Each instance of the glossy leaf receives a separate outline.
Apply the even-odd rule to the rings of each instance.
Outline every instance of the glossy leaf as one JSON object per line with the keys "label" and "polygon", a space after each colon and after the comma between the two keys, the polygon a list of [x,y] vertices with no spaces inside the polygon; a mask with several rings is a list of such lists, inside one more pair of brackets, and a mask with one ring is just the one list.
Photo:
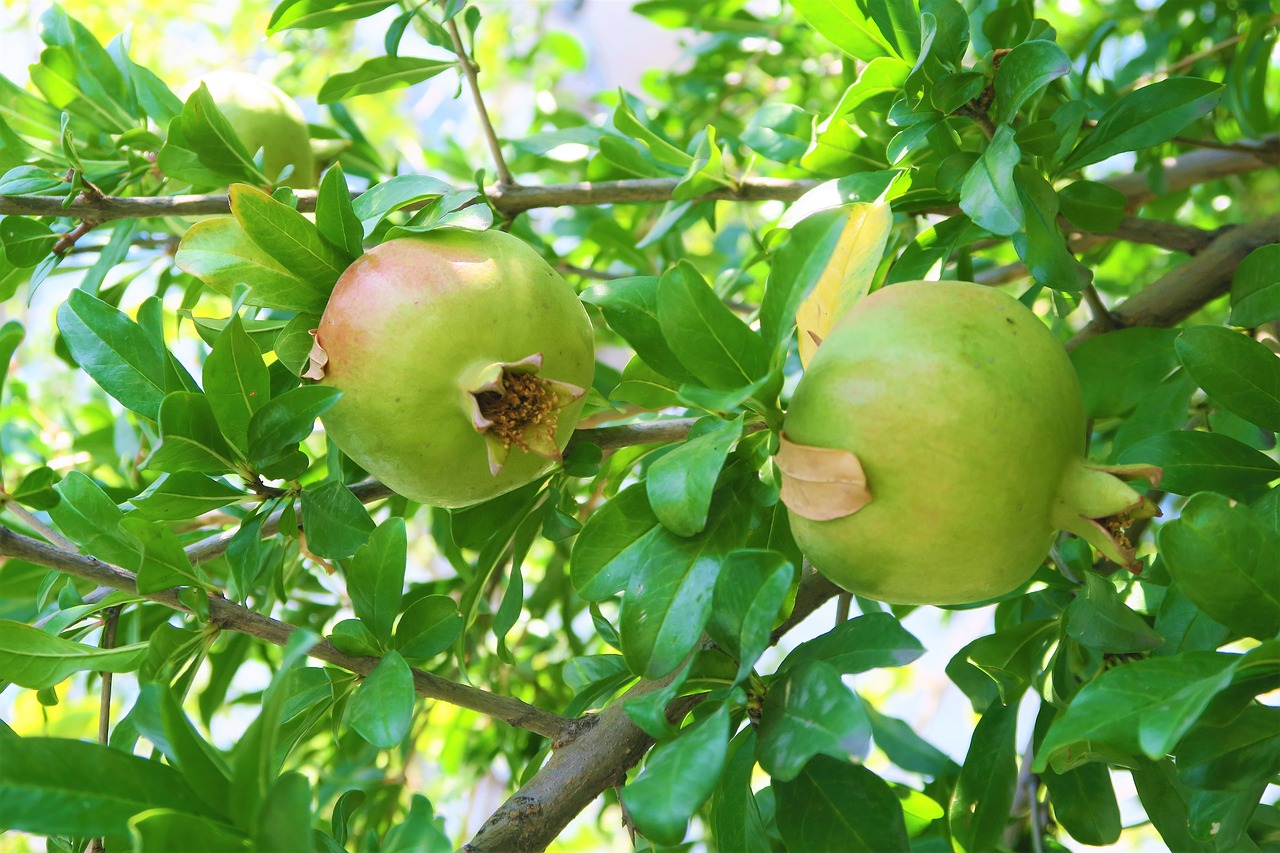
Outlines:
{"label": "glossy leaf", "polygon": [[1241,633],[1263,639],[1274,637],[1280,630],[1280,561],[1275,557],[1280,551],[1280,534],[1268,527],[1246,506],[1236,505],[1221,495],[1201,492],[1187,502],[1178,518],[1163,525],[1158,535],[1162,556],[1180,590],[1211,618]]}
{"label": "glossy leaf", "polygon": [[1162,380],[1174,370],[1178,362],[1173,345],[1177,330],[1142,328],[1117,330],[1087,339],[1071,352],[1071,360],[1080,378],[1084,395],[1086,416],[1095,418],[1122,415],[1129,412]]}
{"label": "glossy leaf", "polygon": [[[323,237],[316,225],[296,210],[254,187],[237,183],[230,188],[231,210],[236,220],[250,240],[293,275],[309,283],[311,288],[327,295],[349,262],[349,257]],[[300,305],[297,310],[306,310]]]}
{"label": "glossy leaf", "polygon": [[971,853],[995,849],[1010,819],[1018,774],[1016,740],[1017,702],[1010,705],[992,705],[977,723],[948,810],[950,831],[956,850]]}
{"label": "glossy leaf", "polygon": [[787,558],[776,551],[758,550],[740,550],[728,554],[716,583],[710,620],[705,629],[720,647],[738,658],[739,664],[736,680],[743,679],[768,647],[771,633],[796,571]]}
{"label": "glossy leaf", "polygon": [[64,738],[0,738],[0,801],[27,805],[0,810],[0,827],[45,835],[127,836],[129,819],[150,809],[168,809],[192,815],[206,814],[203,804],[176,770],[158,761],[150,761],[103,745]]}
{"label": "glossy leaf", "polygon": [[225,474],[236,469],[235,454],[220,431],[209,401],[203,394],[181,391],[176,391],[166,396],[159,410],[160,443],[146,460],[144,467],[174,473],[186,471],[207,474]]}
{"label": "glossy leaf", "polygon": [[135,671],[147,652],[147,643],[142,643],[109,649],[102,649],[54,636],[39,629],[16,621],[0,620],[0,678],[26,688],[36,690],[51,688],[78,672],[89,670],[115,672]]}
{"label": "glossy leaf", "polygon": [[1127,200],[1123,193],[1106,184],[1087,180],[1076,180],[1057,191],[1062,214],[1074,226],[1084,231],[1103,233],[1115,230],[1121,225],[1126,214]]}
{"label": "glossy leaf", "polygon": [[1076,841],[1093,846],[1111,845],[1120,839],[1122,829],[1121,816],[1112,780],[1105,764],[1086,764],[1061,774],[1047,768],[1039,774],[1048,794],[1055,819]]}
{"label": "glossy leaf", "polygon": [[1237,326],[1254,327],[1280,317],[1280,242],[1254,249],[1237,267],[1232,283],[1230,323]]}
{"label": "glossy leaf", "polygon": [[1230,684],[1239,656],[1207,652],[1190,652],[1175,656],[1151,658],[1125,664],[1105,672],[1081,688],[1065,711],[1054,721],[1036,754],[1035,770],[1051,766],[1060,773],[1107,754],[1104,749],[1126,751],[1156,759],[1164,757],[1193,725],[1218,692]]}
{"label": "glossy leaf", "polygon": [[316,29],[330,26],[339,22],[369,17],[394,4],[394,0],[285,0],[277,5],[268,23],[267,36],[288,29]]}
{"label": "glossy leaf", "polygon": [[139,516],[153,520],[169,521],[192,518],[245,499],[245,493],[223,481],[192,472],[181,472],[167,475],[151,490],[144,496],[130,500]]}
{"label": "glossy leaf", "polygon": [[739,851],[743,853],[770,853],[759,805],[751,788],[752,774],[755,765],[756,736],[753,727],[745,727],[730,743],[724,770],[712,798],[712,830],[720,849]]}
{"label": "glossy leaf", "polygon": [[259,348],[249,336],[238,314],[233,316],[216,340],[203,368],[203,385],[206,398],[221,432],[238,448],[246,450],[248,446],[248,424],[253,414],[270,400],[270,377]]}
{"label": "glossy leaf", "polygon": [[1014,139],[1014,131],[1003,125],[997,131],[980,158],[969,171],[961,186],[960,207],[975,223],[997,235],[1011,235],[1022,229],[1024,217],[1023,205],[1014,180],[1014,171],[1021,158],[1021,153]]}
{"label": "glossy leaf", "polygon": [[771,683],[765,699],[759,730],[757,757],[761,766],[776,782],[794,780],[813,756],[821,754],[844,760],[864,761],[870,748],[871,728],[860,698],[850,690],[834,667],[820,661],[813,661],[792,668],[783,676]]}
{"label": "glossy leaf", "polygon": [[1196,326],[1184,330],[1175,341],[1175,350],[1184,367],[1201,388],[1216,402],[1243,418],[1272,431],[1280,430],[1280,361],[1273,352],[1250,338],[1220,326]]}
{"label": "glossy leaf", "polygon": [[137,568],[137,586],[139,593],[148,594],[175,587],[191,585],[202,586],[205,582],[201,574],[192,564],[184,552],[176,535],[166,527],[139,517],[127,517],[120,522],[122,529],[138,542],[141,561]]}
{"label": "glossy leaf", "polygon": [[866,16],[861,7],[855,0],[792,0],[792,5],[814,29],[848,54],[863,61],[892,53],[880,30],[873,21]]}
{"label": "glossy leaf", "polygon": [[448,69],[455,67],[455,62],[404,56],[382,56],[366,61],[356,70],[331,76],[324,84],[317,95],[317,101],[322,104],[331,103],[352,97],[371,94],[414,85],[431,78]]}
{"label": "glossy leaf", "polygon": [[393,517],[379,525],[370,537],[368,542],[358,550],[345,571],[348,592],[356,615],[370,630],[375,637],[384,643],[390,641],[395,620],[400,608],[407,556],[407,542],[404,518]]}
{"label": "glossy leaf", "polygon": [[667,529],[680,536],[693,536],[705,528],[716,480],[730,451],[742,435],[743,420],[739,417],[729,420],[706,418],[694,426],[685,442],[657,460],[650,466],[646,479],[646,489],[653,512]]}
{"label": "glossy leaf", "polygon": [[391,749],[397,746],[409,732],[415,698],[413,677],[408,665],[397,651],[389,651],[358,687],[347,708],[347,721],[358,734],[371,744],[382,749]]}
{"label": "glossy leaf", "polygon": [[1228,495],[1241,493],[1261,486],[1280,475],[1280,465],[1269,457],[1238,441],[1223,434],[1184,430],[1160,434],[1130,446],[1120,456],[1121,463],[1140,463],[1154,465],[1163,469],[1161,488],[1174,493],[1187,495],[1204,490],[1218,491]]}
{"label": "glossy leaf", "polygon": [[1052,81],[1067,74],[1071,69],[1070,59],[1060,47],[1051,41],[1037,39],[1024,42],[1016,46],[1003,57],[993,79],[995,98],[995,120],[999,123],[1010,123],[1024,104]]}
{"label": "glossy leaf", "polygon": [[1066,633],[1082,645],[1107,653],[1134,653],[1148,651],[1161,645],[1164,640],[1142,617],[1123,603],[1111,582],[1090,572],[1086,577],[1085,594],[1076,596],[1068,606],[1066,612]]}
{"label": "glossy leaf", "polygon": [[1093,273],[1078,261],[1067,247],[1065,237],[1057,226],[1058,198],[1050,184],[1035,170],[1020,165],[1015,168],[1015,183],[1024,218],[1024,229],[1011,235],[1013,244],[1035,281],[1048,287],[1069,292],[1077,292],[1092,283]]}
{"label": "glossy leaf", "polygon": [[622,798],[638,829],[648,837],[662,844],[671,845],[679,843],[684,837],[689,820],[712,794],[724,766],[729,740],[729,711],[723,705],[716,713],[682,732],[678,738],[655,748],[646,761],[644,770],[637,779],[623,789]]}
{"label": "glossy leaf", "polygon": [[330,479],[315,486],[304,489],[302,497],[302,515],[309,548],[319,556],[333,558],[347,557],[356,553],[369,539],[375,526],[361,502],[344,484]]}
{"label": "glossy leaf", "polygon": [[345,261],[350,262],[363,252],[363,232],[359,219],[355,214],[345,174],[340,163],[336,163],[322,176],[317,196],[315,225],[327,242],[345,253]]}
{"label": "glossy leaf", "polygon": [[457,638],[463,626],[463,619],[454,600],[447,595],[429,595],[416,600],[405,609],[395,628],[394,645],[405,658],[411,660],[426,660],[448,649]]}
{"label": "glossy leaf", "polygon": [[327,303],[332,283],[315,282],[297,275],[254,242],[235,219],[228,218],[214,218],[195,223],[184,235],[175,257],[175,263],[180,269],[193,275],[215,291],[230,296],[241,285],[249,287],[246,304],[264,307],[320,314]]}
{"label": "glossy leaf", "polygon": [[736,316],[711,289],[689,262],[682,262],[661,277],[658,287],[657,316],[663,336],[682,365],[702,383],[712,388],[728,390],[748,385],[760,378],[767,369],[768,358],[761,339]]}
{"label": "glossy leaf", "polygon": [[854,674],[882,667],[903,666],[917,659],[923,652],[923,647],[917,639],[905,630],[894,616],[886,613],[875,613],[857,617],[842,623],[827,633],[802,643],[791,651],[779,666],[779,674],[806,662],[819,661],[826,662],[843,674]]}
{"label": "glossy leaf", "polygon": [[81,367],[109,394],[126,407],[155,421],[166,392],[165,359],[162,346],[149,338],[139,325],[115,308],[83,291],[74,289],[57,311],[58,326],[69,350]]}
{"label": "glossy leaf", "polygon": [[255,464],[265,466],[291,450],[312,434],[316,419],[336,403],[342,392],[332,387],[319,385],[306,385],[287,392],[263,405],[250,419],[247,429],[248,459]]}
{"label": "glossy leaf", "polygon": [[792,781],[778,781],[773,787],[778,801],[777,815],[778,829],[788,850],[816,853],[820,851],[837,850],[853,853],[907,853],[911,848],[907,833],[901,804],[887,783],[865,767],[819,754],[814,757]]}
{"label": "glossy leaf", "polygon": [[1177,135],[1189,124],[1209,112],[1220,100],[1223,88],[1221,84],[1193,77],[1174,77],[1153,83],[1123,95],[1107,109],[1095,127],[1062,164],[1063,171],[1072,171],[1123,152],[1137,150],[1159,144]]}

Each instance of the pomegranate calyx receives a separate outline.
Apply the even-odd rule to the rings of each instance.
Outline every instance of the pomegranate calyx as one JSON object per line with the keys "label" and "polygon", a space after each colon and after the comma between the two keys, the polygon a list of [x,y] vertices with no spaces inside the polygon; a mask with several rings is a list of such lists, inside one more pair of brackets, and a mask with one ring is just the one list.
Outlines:
{"label": "pomegranate calyx", "polygon": [[479,371],[468,394],[472,425],[485,438],[490,472],[497,477],[509,459],[512,447],[556,462],[563,461],[556,439],[560,412],[587,392],[584,388],[539,376],[543,363],[542,353],[537,353],[518,361],[489,364]]}
{"label": "pomegranate calyx", "polygon": [[1159,483],[1162,473],[1160,468],[1148,465],[1105,466],[1082,461],[1070,467],[1063,478],[1055,519],[1057,526],[1086,540],[1106,558],[1135,573],[1141,571],[1141,563],[1136,560],[1135,549],[1124,532],[1136,520],[1161,516],[1160,508],[1145,495],[1138,492],[1121,479],[1146,479],[1153,487]]}
{"label": "pomegranate calyx", "polygon": [[846,450],[809,446],[792,442],[783,434],[779,434],[779,451],[774,458],[781,474],[781,499],[791,512],[814,521],[827,521],[852,515],[869,503],[872,497],[861,462],[855,454]]}

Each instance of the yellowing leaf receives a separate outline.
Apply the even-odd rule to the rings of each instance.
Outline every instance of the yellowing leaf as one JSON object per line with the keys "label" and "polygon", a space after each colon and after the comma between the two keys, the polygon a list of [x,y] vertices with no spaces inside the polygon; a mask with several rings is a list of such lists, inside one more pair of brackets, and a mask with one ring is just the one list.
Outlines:
{"label": "yellowing leaf", "polygon": [[802,365],[807,367],[818,345],[841,316],[868,291],[886,245],[892,221],[891,206],[884,202],[852,204],[855,210],[841,234],[820,278],[797,312],[796,318],[799,335],[799,349]]}

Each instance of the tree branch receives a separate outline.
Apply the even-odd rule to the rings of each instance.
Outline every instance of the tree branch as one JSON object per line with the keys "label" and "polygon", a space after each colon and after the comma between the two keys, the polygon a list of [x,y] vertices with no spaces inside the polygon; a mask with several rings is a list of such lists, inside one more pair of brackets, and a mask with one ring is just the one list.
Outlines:
{"label": "tree branch", "polygon": [[514,178],[503,156],[500,143],[488,112],[483,101],[477,75],[477,67],[465,49],[455,19],[450,19],[445,25],[453,43],[459,62],[461,72],[466,80],[477,110],[485,140],[494,161],[500,187],[515,185]]}
{"label": "tree branch", "polygon": [[[561,739],[581,726],[581,722],[540,709],[512,697],[501,696],[451,681],[415,668],[413,673],[416,694],[472,710],[555,740]],[[190,612],[181,602],[176,589],[143,594],[138,592],[134,573],[91,557],[62,550],[0,526],[0,556],[14,557],[69,575],[82,578],[185,612]],[[210,596],[208,600],[210,620],[221,628],[235,631],[281,646],[286,644],[296,627],[255,612],[223,598]],[[321,640],[308,652],[310,656],[363,676],[369,674],[379,662],[379,658],[350,656],[341,652],[326,640]]]}
{"label": "tree branch", "polygon": [[[502,853],[516,849],[525,853],[543,850],[557,838],[566,825],[605,790],[623,784],[628,770],[636,765],[655,741],[632,723],[624,710],[625,700],[656,691],[669,683],[674,674],[661,679],[641,681],[599,713],[595,727],[554,752],[546,764],[487,820],[472,840],[462,849],[467,853]],[[774,633],[771,643],[812,613],[839,590],[807,566],[792,613]],[[676,724],[704,699],[702,694],[677,698],[667,710],[668,720]]]}
{"label": "tree branch", "polygon": [[[1210,301],[1228,292],[1236,269],[1242,260],[1256,248],[1280,241],[1280,213],[1253,222],[1234,226],[1218,236],[1192,258],[1164,275],[1109,312],[1110,319],[1122,327],[1142,326],[1167,327],[1178,323]],[[1068,342],[1068,348],[1074,348],[1087,339],[1107,331],[1103,323],[1093,320]]]}

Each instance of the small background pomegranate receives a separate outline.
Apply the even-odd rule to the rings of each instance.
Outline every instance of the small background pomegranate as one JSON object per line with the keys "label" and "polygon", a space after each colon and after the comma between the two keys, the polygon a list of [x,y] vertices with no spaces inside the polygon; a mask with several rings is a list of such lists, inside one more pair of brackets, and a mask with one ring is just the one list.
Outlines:
{"label": "small background pomegranate", "polygon": [[526,243],[504,232],[439,229],[420,236],[396,239],[376,246],[357,259],[339,279],[321,320],[308,375],[345,392],[323,419],[328,435],[350,457],[393,490],[416,501],[444,507],[468,506],[531,482],[555,465],[573,430],[594,370],[593,329],[573,289]]}
{"label": "small background pomegranate", "polygon": [[860,595],[893,603],[961,604],[998,597],[1023,585],[1044,561],[1057,530],[1064,529],[1084,537],[1115,561],[1131,564],[1134,555],[1117,528],[1126,521],[1156,509],[1116,475],[1158,478],[1160,470],[1144,466],[1102,467],[1085,459],[1085,422],[1079,382],[1063,348],[1044,324],[1017,300],[992,288],[960,282],[910,282],[889,286],[859,301],[822,342],[795,392],[785,420],[782,448],[777,457],[796,540],[814,566],[838,585]]}
{"label": "small background pomegranate", "polygon": [[287,166],[293,166],[293,172],[281,183],[294,188],[315,187],[317,177],[308,127],[304,115],[295,101],[273,84],[250,73],[227,70],[219,70],[207,74],[190,87],[193,91],[203,82],[213,99],[251,155],[262,149],[263,171],[267,178],[275,180]]}

